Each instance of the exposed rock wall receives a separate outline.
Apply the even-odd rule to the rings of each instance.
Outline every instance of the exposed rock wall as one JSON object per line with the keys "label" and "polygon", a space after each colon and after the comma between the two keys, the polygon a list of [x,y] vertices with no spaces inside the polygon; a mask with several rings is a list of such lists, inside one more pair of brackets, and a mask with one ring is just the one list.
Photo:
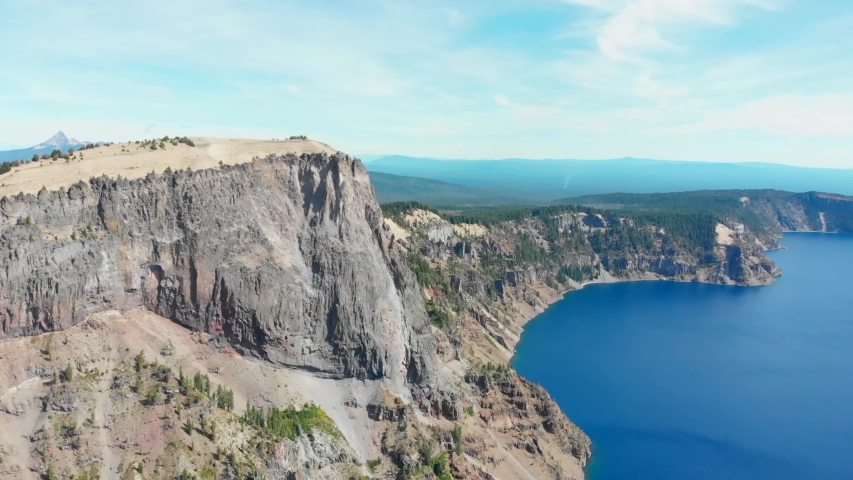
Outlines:
{"label": "exposed rock wall", "polygon": [[772,202],[766,199],[755,199],[750,204],[753,210],[759,215],[771,224],[774,230],[801,231],[812,231],[814,228],[804,206],[801,202],[791,201],[782,201]]}
{"label": "exposed rock wall", "polygon": [[360,161],[345,155],[274,156],[216,170],[180,171],[133,180],[99,178],[58,191],[4,198],[0,202],[0,339],[68,328],[98,311],[143,306],[188,327],[220,335],[240,349],[260,355],[278,364],[309,370],[330,377],[386,378],[424,382],[435,376],[435,343],[415,279],[398,247],[387,232],[366,170]]}

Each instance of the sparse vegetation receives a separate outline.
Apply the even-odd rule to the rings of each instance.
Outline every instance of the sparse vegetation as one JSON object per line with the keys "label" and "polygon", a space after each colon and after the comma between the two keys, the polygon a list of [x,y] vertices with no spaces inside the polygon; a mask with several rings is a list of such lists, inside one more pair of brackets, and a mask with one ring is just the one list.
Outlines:
{"label": "sparse vegetation", "polygon": [[339,437],[340,433],[334,423],[321,408],[313,404],[306,404],[300,411],[291,407],[283,410],[273,407],[263,410],[248,404],[242,420],[247,424],[257,428],[276,441],[286,439],[295,440],[300,432],[309,434],[315,429],[326,433],[334,437]]}
{"label": "sparse vegetation", "polygon": [[407,253],[407,258],[409,266],[416,276],[419,284],[428,287],[435,285],[439,280],[439,276],[426,259],[418,253],[414,252]]}

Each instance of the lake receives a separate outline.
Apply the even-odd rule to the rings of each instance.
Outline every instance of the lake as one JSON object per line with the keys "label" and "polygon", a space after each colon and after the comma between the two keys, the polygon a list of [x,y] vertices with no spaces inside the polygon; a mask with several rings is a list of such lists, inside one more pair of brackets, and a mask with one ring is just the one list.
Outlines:
{"label": "lake", "polygon": [[527,325],[513,364],[520,374],[545,386],[569,417],[589,434],[593,441],[593,458],[588,468],[589,480],[636,479],[751,479],[853,479],[853,240],[853,235],[785,234],[783,242],[787,249],[768,253],[785,272],[773,286],[751,288],[668,282],[641,282],[591,286],[570,294]]}

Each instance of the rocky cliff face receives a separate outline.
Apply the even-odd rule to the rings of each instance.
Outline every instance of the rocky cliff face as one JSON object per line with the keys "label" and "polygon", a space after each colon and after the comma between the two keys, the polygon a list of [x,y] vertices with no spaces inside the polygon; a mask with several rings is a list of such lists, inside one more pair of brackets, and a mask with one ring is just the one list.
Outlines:
{"label": "rocky cliff face", "polygon": [[434,339],[413,274],[405,266],[404,257],[382,228],[382,215],[363,164],[345,155],[276,156],[218,170],[168,172],[133,181],[101,178],[57,191],[1,199],[0,212],[4,221],[0,229],[0,338],[30,335],[67,328],[102,310],[144,306],[189,328],[217,334],[244,352],[254,353],[278,364],[308,370],[327,377],[387,378],[397,381],[427,382],[435,376]]}

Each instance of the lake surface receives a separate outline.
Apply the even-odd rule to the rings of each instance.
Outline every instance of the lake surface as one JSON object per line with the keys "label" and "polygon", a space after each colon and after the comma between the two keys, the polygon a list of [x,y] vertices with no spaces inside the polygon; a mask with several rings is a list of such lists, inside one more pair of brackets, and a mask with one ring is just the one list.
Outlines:
{"label": "lake surface", "polygon": [[665,282],[645,282],[590,286],[568,295],[527,326],[513,363],[520,374],[546,387],[570,418],[588,433],[593,441],[593,458],[588,471],[590,480],[632,479],[679,480],[724,479],[777,480],[798,479],[853,479],[853,236],[822,234],[786,234],[782,242],[788,249],[769,253],[785,273],[773,286],[752,288]]}

